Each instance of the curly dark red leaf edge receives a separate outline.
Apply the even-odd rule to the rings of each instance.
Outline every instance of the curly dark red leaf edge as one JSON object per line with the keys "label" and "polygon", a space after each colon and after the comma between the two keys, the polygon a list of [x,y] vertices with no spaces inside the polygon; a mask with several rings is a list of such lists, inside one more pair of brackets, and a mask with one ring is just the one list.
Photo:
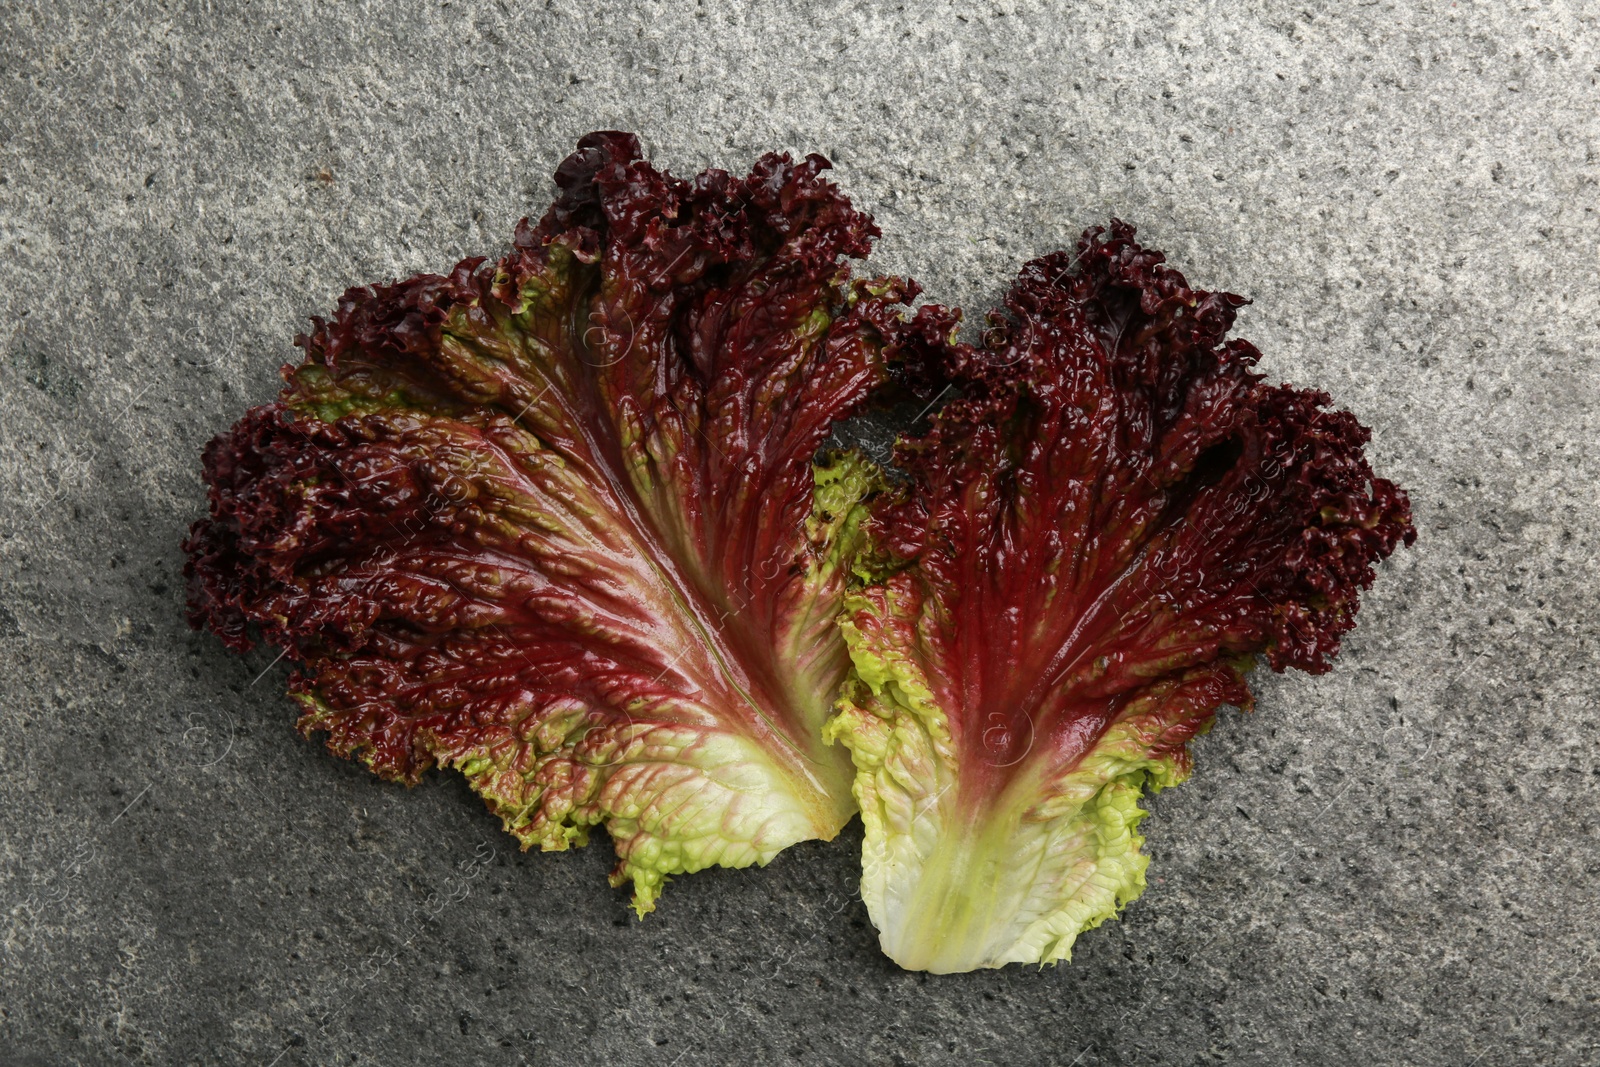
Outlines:
{"label": "curly dark red leaf edge", "polygon": [[[1349,411],[1327,409],[1328,393],[1265,383],[1253,369],[1260,355],[1250,342],[1226,337],[1246,299],[1235,294],[1194,289],[1161,252],[1139,245],[1134,226],[1114,218],[1109,226],[1087,228],[1072,255],[1061,251],[1026,263],[1004,300],[1005,312],[990,312],[980,345],[953,340],[961,312],[928,304],[895,328],[895,351],[907,376],[916,378],[923,393],[945,388],[954,392],[925,433],[900,437],[893,459],[911,478],[911,488],[883,502],[868,525],[890,568],[904,566],[923,556],[935,518],[926,511],[934,484],[947,482],[963,460],[981,469],[1011,444],[999,430],[1012,419],[1031,391],[1044,387],[1037,363],[1007,355],[1013,333],[1068,299],[1081,305],[1134,304],[1148,321],[1131,345],[1117,345],[1111,354],[1122,384],[1152,387],[1157,398],[1156,419],[1168,425],[1180,415],[1196,380],[1229,381],[1250,393],[1237,423],[1214,427],[1212,445],[1232,438],[1265,454],[1279,441],[1291,452],[1310,454],[1297,464],[1295,482],[1278,501],[1273,523],[1286,534],[1298,527],[1271,570],[1255,579],[1268,615],[1255,621],[1265,636],[1258,649],[1275,672],[1292,667],[1314,674],[1326,673],[1359,609],[1359,591],[1373,585],[1376,564],[1416,538],[1408,495],[1392,481],[1376,476],[1362,451],[1372,435]],[[993,451],[987,461],[969,455],[974,441]],[[956,446],[954,459],[945,439],[966,435],[973,439]]]}
{"label": "curly dark red leaf edge", "polygon": [[[312,316],[310,330],[294,338],[309,362],[333,367],[350,358],[406,364],[408,374],[426,379],[431,373],[421,356],[438,348],[444,323],[456,304],[515,303],[517,286],[547,263],[550,244],[560,243],[581,260],[596,260],[608,235],[635,239],[650,224],[691,225],[696,245],[724,264],[746,259],[802,229],[818,235],[798,256],[800,269],[830,268],[840,256],[867,256],[878,227],[819,175],[832,165],[815,153],[796,165],[787,154],[766,154],[743,181],[713,169],[685,182],[644,162],[638,138],[631,133],[600,131],[584,136],[556,171],[557,197],[536,227],[521,219],[509,254],[492,267],[484,257],[463,258],[447,275],[425,273],[391,284],[349,287],[330,318]],[[318,450],[347,444],[336,425],[300,417],[280,403],[252,409],[235,427],[211,440],[202,454],[211,515],[194,523],[184,543],[188,622],[196,629],[210,628],[235,652],[253,648],[249,624],[258,623],[267,639],[303,659],[303,642],[316,637],[344,647],[356,643],[366,620],[329,614],[281,581],[312,548],[282,528],[298,505],[289,488],[316,466]],[[887,304],[912,301],[920,290],[913,280],[885,279],[884,299],[858,304],[859,316],[892,341],[902,324]],[[282,367],[284,380],[292,382],[296,366]]]}

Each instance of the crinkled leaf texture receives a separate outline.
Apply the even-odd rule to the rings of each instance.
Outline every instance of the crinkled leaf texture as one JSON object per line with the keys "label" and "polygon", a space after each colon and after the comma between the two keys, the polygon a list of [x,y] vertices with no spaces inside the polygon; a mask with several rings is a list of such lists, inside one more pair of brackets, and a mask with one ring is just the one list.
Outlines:
{"label": "crinkled leaf texture", "polygon": [[854,452],[815,457],[835,421],[852,414],[885,379],[885,342],[898,328],[909,282],[851,282],[840,257],[864,257],[877,229],[820,175],[827,161],[767,155],[744,180],[714,170],[680,181],[642,161],[632,135],[590,134],[556,172],[559,197],[538,225],[520,224],[512,252],[497,264],[468,258],[448,274],[347,291],[331,321],[316,320],[279,401],[251,412],[205,451],[211,517],[196,524],[187,543],[191,619],[245,649],[251,625],[293,656],[302,730],[326,732],[329,748],[407,784],[436,763],[458,768],[523,844],[561,850],[603,824],[619,853],[614,885],[631,879],[641,915],[672,873],[764,862],[796,840],[833,837],[853,812],[848,756],[820,736],[849,662],[835,622],[875,470]]}
{"label": "crinkled leaf texture", "polygon": [[953,312],[924,307],[909,329],[922,361],[957,389],[924,436],[901,442],[896,459],[912,476],[906,491],[880,496],[865,527],[878,546],[842,616],[856,675],[828,730],[851,749],[865,828],[863,895],[887,953],[904,967],[944,972],[1068,958],[1076,935],[1113,916],[1144,887],[1140,795],[1180,782],[1190,771],[1186,744],[1224,704],[1250,705],[1245,676],[1259,653],[1275,669],[1326,670],[1380,559],[1414,536],[1405,493],[1373,474],[1362,454],[1369,432],[1322,394],[1262,383],[1250,344],[1225,338],[1242,298],[1194,290],[1123,224],[1087,232],[1074,254],[1060,253],[1027,264],[977,348],[952,342]]}

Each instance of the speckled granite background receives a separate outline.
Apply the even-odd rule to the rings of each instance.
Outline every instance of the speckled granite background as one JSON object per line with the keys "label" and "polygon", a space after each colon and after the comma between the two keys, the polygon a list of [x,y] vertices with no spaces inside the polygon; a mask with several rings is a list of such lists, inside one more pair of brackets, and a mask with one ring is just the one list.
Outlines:
{"label": "speckled granite background", "polygon": [[[1597,406],[1600,10],[1589,4],[1395,3],[900,4],[540,3],[0,4],[0,869],[0,1064],[1264,1064],[1574,1065],[1600,1062],[1600,761],[1597,757]],[[1333,674],[1263,680],[1258,713],[1226,715],[1198,747],[1195,780],[1153,803],[1151,889],[1117,922],[1084,936],[1072,965],[939,977],[901,973],[880,956],[854,885],[858,835],[788,851],[768,869],[681,878],[644,924],[604,884],[610,849],[523,856],[457,780],[443,775],[407,794],[297,738],[270,651],[241,660],[183,624],[179,539],[202,508],[197,450],[248,406],[270,398],[292,334],[347,287],[502,251],[517,218],[544,209],[553,165],[591,128],[635,129],[674,171],[744,166],[768,148],[823,152],[886,232],[873,266],[920,277],[934,298],[981,310],[1021,263],[1117,212],[1199,283],[1254,297],[1240,323],[1276,376],[1326,389],[1374,428],[1374,465],[1412,490],[1421,541],[1385,567]]]}

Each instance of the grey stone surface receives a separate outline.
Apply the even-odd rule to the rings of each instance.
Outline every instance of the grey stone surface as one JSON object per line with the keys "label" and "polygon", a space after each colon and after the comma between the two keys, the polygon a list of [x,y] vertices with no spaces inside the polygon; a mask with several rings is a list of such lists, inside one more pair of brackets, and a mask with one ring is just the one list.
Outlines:
{"label": "grey stone surface", "polygon": [[[1599,10],[1588,4],[1359,3],[934,4],[505,3],[90,3],[0,4],[0,762],[0,1063],[515,1064],[1586,1064],[1600,1061],[1600,762],[1597,758],[1597,274]],[[504,249],[516,218],[544,208],[552,165],[590,128],[634,128],[674,171],[744,166],[765,149],[821,150],[886,232],[873,266],[920,277],[936,299],[982,309],[1020,263],[1116,212],[1199,282],[1254,297],[1240,324],[1275,376],[1326,389],[1374,428],[1374,464],[1412,491],[1421,541],[1385,567],[1333,674],[1261,679],[1258,712],[1226,715],[1198,745],[1196,778],[1153,803],[1151,888],[1122,921],[1085,935],[1072,965],[942,977],[902,973],[881,958],[853,884],[859,834],[786,852],[768,869],[681,878],[644,924],[604,885],[609,849],[522,856],[457,780],[440,776],[408,794],[298,738],[269,651],[239,659],[183,624],[179,539],[202,507],[197,450],[248,406],[271,397],[293,333],[345,288]]]}

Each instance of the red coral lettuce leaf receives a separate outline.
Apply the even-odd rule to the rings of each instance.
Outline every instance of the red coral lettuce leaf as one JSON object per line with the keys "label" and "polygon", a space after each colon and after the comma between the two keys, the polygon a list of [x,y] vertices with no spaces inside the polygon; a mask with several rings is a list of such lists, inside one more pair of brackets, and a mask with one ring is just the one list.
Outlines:
{"label": "red coral lettuce leaf", "polygon": [[944,971],[1066,958],[1076,934],[1110,917],[1143,887],[1140,791],[1180,782],[1190,769],[1186,744],[1224,704],[1249,705],[1245,676],[1258,653],[1276,670],[1326,671],[1378,561],[1414,536],[1405,493],[1372,472],[1362,453],[1370,434],[1324,394],[1262,383],[1250,344],[1226,338],[1242,298],[1194,289],[1121,223],[1087,232],[1077,248],[1028,263],[976,348],[948,341],[956,315],[924,307],[904,341],[957,389],[925,435],[901,442],[896,459],[912,476],[908,490],[879,498],[867,527],[880,549],[843,615],[857,679],[829,730],[852,749],[865,828],[863,892],[887,952],[906,967]]}
{"label": "red coral lettuce leaf", "polygon": [[331,320],[316,319],[278,403],[255,409],[205,451],[210,513],[188,538],[191,619],[244,649],[252,624],[298,663],[291,684],[304,731],[325,731],[329,748],[407,784],[437,763],[459,768],[524,844],[561,849],[603,824],[620,855],[614,882],[633,880],[636,907],[647,911],[670,873],[765,862],[795,840],[832,837],[852,813],[848,760],[819,736],[849,661],[834,623],[874,470],[853,452],[813,459],[835,421],[853,413],[885,378],[884,341],[913,287],[891,280],[853,284],[840,258],[865,256],[877,229],[821,176],[827,161],[766,155],[743,180],[715,170],[681,181],[642,161],[632,135],[590,134],[556,172],[560,195],[538,225],[520,224],[512,252],[496,264],[468,258],[449,273],[346,292]]}

